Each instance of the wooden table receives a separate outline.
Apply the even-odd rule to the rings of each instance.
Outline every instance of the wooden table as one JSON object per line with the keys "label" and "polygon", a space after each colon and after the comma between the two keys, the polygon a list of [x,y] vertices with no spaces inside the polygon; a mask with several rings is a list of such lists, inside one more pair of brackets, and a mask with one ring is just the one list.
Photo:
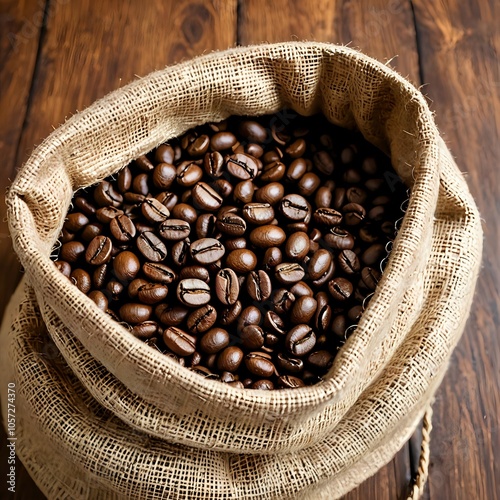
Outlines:
{"label": "wooden table", "polygon": [[[437,395],[434,410],[430,476],[425,498],[497,500],[500,496],[500,439],[499,426],[500,400],[499,272],[498,257],[499,236],[500,92],[499,58],[500,54],[500,3],[494,0],[467,1],[339,0],[302,1],[298,0],[201,0],[195,1],[151,0],[147,2],[136,0],[2,0],[0,19],[0,159],[0,187],[3,192],[33,148],[59,124],[77,110],[81,110],[106,93],[158,68],[211,50],[255,43],[303,39],[349,44],[389,64],[422,89],[435,113],[438,125],[466,177],[484,218],[485,244],[483,266],[472,311],[463,339],[454,354],[448,374]],[[407,444],[385,468],[345,498],[352,499],[396,499],[404,496],[411,475],[410,458],[413,447]],[[12,251],[5,220],[5,204],[0,204],[0,315],[20,276],[16,257]],[[17,472],[17,500],[43,498],[20,465]],[[2,435],[2,479],[6,463],[5,435]],[[0,492],[6,492],[3,478]]]}

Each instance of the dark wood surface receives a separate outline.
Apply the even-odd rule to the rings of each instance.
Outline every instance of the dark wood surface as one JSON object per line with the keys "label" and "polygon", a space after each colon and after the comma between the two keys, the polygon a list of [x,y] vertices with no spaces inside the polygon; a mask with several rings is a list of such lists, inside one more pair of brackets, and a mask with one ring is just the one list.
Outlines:
{"label": "dark wood surface", "polygon": [[[69,115],[87,106],[97,98],[149,72],[207,51],[266,41],[313,40],[347,44],[390,64],[423,90],[436,114],[436,121],[464,173],[484,219],[485,243],[483,266],[470,319],[434,405],[430,479],[424,498],[497,500],[500,496],[500,371],[499,302],[500,268],[498,264],[500,199],[500,73],[500,3],[495,0],[440,1],[324,0],[313,2],[302,0],[205,0],[191,1],[151,0],[147,2],[136,0],[0,0],[0,188],[3,192],[34,147]],[[350,499],[403,499],[412,474],[410,456],[415,447],[407,444],[386,467],[345,498]],[[5,221],[5,203],[0,203],[0,316],[21,275],[16,257],[12,251]],[[0,485],[0,498],[33,499],[43,498],[21,465],[17,468],[17,495],[8,495],[4,479]],[[2,430],[1,469],[3,478],[6,463],[5,436]]]}

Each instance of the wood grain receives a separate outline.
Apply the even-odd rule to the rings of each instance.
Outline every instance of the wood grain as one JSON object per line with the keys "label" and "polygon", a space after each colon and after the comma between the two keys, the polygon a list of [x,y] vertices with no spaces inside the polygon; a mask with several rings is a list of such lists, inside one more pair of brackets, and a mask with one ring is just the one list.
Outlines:
{"label": "wood grain", "polygon": [[500,213],[500,151],[499,137],[500,121],[500,37],[498,29],[500,22],[500,4],[494,1],[462,2],[451,0],[435,2],[416,0],[414,4],[420,44],[420,57],[426,92],[436,113],[436,120],[462,171],[477,202],[484,221],[483,227],[485,232],[483,266],[476,292],[475,300],[465,333],[455,353],[447,376],[438,393],[434,407],[432,461],[429,490],[431,498],[469,498],[495,500],[500,498],[500,464],[498,457],[500,446],[499,418],[500,410],[500,340],[498,333],[500,302],[498,252],[500,240],[498,217]]}

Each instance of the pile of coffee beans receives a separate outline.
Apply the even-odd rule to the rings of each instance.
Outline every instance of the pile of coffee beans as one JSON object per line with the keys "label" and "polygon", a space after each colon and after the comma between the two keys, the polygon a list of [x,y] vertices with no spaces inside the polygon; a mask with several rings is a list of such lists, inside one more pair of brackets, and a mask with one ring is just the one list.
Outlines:
{"label": "pile of coffee beans", "polygon": [[381,276],[387,245],[395,236],[395,222],[402,217],[401,206],[407,190],[391,168],[390,160],[356,133],[333,126],[321,115],[306,118],[286,110],[274,115],[257,118],[233,117],[223,122],[200,126],[136,159],[117,174],[77,194],[62,230],[57,268],[104,311],[129,329],[131,333],[196,373],[237,387],[260,389],[296,388],[320,382],[331,366],[336,352],[356,325]]}

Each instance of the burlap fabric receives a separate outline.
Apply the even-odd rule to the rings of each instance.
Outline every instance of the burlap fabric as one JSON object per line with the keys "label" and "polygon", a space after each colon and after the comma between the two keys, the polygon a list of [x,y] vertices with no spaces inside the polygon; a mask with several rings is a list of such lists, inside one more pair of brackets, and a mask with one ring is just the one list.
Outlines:
{"label": "burlap fabric", "polygon": [[[27,283],[21,308],[2,339],[9,356],[10,378],[17,383],[20,409],[19,454],[48,497],[219,498],[335,498],[347,492],[387,462],[409,437],[441,381],[468,314],[479,267],[482,243],[479,215],[465,183],[438,132],[424,98],[413,86],[387,67],[352,50],[332,45],[299,42],[242,48],[207,55],[152,74],[105,97],[61,126],[37,149],[19,173],[8,194],[9,222],[14,244],[26,272]],[[49,258],[75,191],[99,181],[164,141],[200,123],[221,120],[232,114],[258,115],[276,112],[286,107],[306,116],[321,111],[335,124],[360,130],[370,141],[391,155],[393,166],[411,190],[408,207],[382,279],[357,328],[338,355],[324,383],[295,391],[243,391],[199,377],[142,343],[103,313],[58,272]]]}

